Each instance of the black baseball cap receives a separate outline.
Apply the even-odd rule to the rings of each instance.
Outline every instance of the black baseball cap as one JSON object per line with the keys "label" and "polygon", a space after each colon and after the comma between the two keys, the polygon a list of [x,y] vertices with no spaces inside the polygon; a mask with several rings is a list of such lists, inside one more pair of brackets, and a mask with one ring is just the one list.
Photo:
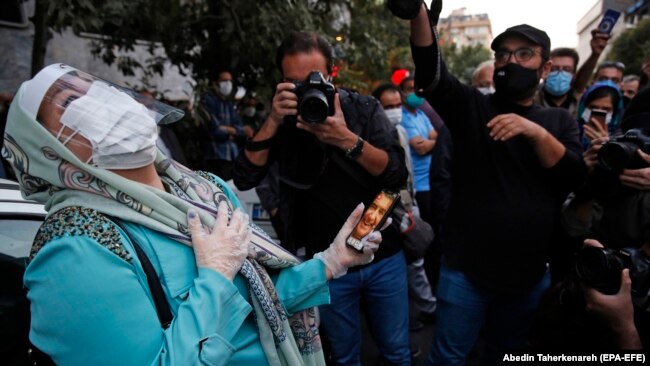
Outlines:
{"label": "black baseball cap", "polygon": [[521,24],[509,28],[495,38],[491,44],[491,49],[496,51],[504,40],[509,37],[518,37],[529,41],[542,47],[542,54],[545,58],[549,58],[551,43],[547,33],[529,25],[525,24]]}

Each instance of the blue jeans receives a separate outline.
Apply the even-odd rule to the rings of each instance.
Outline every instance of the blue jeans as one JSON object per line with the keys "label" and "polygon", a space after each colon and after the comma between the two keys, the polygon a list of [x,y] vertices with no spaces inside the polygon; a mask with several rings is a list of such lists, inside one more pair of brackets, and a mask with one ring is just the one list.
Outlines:
{"label": "blue jeans", "polygon": [[494,364],[500,361],[496,359],[502,351],[520,349],[524,347],[533,317],[543,294],[550,285],[550,275],[548,269],[539,282],[528,292],[521,294],[503,294],[484,290],[471,283],[462,272],[451,269],[443,265],[441,269],[437,295],[438,304],[437,313],[437,324],[432,346],[427,361],[427,365],[465,365],[469,353],[475,344],[482,326],[487,322],[486,333],[486,352],[481,363]]}
{"label": "blue jeans", "polygon": [[361,332],[360,307],[363,303],[365,314],[380,353],[389,363],[396,365],[410,365],[409,337],[408,326],[408,293],[406,264],[403,251],[359,270],[351,272],[344,276],[330,281],[330,290],[331,304],[319,307],[322,321],[321,326],[330,345],[333,364],[340,365],[360,365]]}

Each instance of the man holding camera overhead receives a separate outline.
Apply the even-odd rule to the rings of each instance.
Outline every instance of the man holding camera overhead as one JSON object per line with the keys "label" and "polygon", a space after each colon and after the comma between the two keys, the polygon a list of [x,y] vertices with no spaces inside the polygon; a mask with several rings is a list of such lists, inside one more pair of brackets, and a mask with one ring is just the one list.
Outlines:
{"label": "man holding camera overhead", "polygon": [[[275,59],[282,76],[273,98],[271,113],[257,134],[247,144],[235,163],[234,181],[238,188],[244,190],[254,187],[265,175],[271,161],[279,161],[280,197],[287,202],[288,212],[286,239],[290,243],[306,243],[307,259],[327,247],[350,212],[362,201],[367,207],[381,189],[397,190],[405,183],[407,175],[403,150],[399,145],[395,129],[391,125],[378,102],[373,98],[335,88],[329,81],[333,63],[331,45],[322,37],[313,33],[298,32],[290,35],[279,48]],[[383,240],[371,264],[330,281],[331,306],[321,307],[322,329],[331,349],[331,356],[335,364],[360,364],[361,335],[359,309],[362,303],[370,305],[365,309],[381,354],[392,364],[410,364],[406,265],[398,233],[390,226],[382,233]]]}
{"label": "man holding camera overhead", "polygon": [[443,262],[437,289],[437,323],[428,365],[464,365],[482,326],[486,325],[486,364],[497,364],[504,351],[512,352],[524,348],[533,313],[550,281],[547,265],[547,255],[561,204],[570,190],[581,183],[585,171],[575,122],[565,109],[543,108],[533,102],[541,80],[550,72],[550,39],[544,31],[525,24],[510,27],[493,40],[491,47],[495,52],[494,94],[485,95],[476,89],[460,83],[446,67],[438,47],[436,26],[443,1],[431,1],[431,13],[420,0],[389,2],[389,7],[396,16],[410,20],[412,57],[416,68],[415,77],[416,93],[426,98],[440,115],[449,129],[453,141],[454,169],[452,185],[452,198],[444,231]]}

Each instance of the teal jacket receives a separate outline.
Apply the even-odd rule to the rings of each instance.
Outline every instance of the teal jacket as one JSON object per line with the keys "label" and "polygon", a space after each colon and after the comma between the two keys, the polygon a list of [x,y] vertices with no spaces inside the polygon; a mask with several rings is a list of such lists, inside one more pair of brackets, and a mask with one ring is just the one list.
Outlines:
{"label": "teal jacket", "polygon": [[[142,267],[132,246],[121,229],[96,211],[77,207],[69,207],[49,217],[39,232],[34,245],[39,251],[26,269],[24,280],[31,306],[31,341],[61,365],[267,365],[266,359],[262,349],[250,302],[250,293],[246,280],[239,274],[232,283],[218,272],[196,266],[192,248],[140,225],[124,223],[129,234],[144,250],[158,274],[174,317],[172,325],[162,330]],[[319,260],[310,260],[272,275],[279,297],[289,314],[311,307],[329,303],[329,291],[323,263]],[[236,208],[239,202],[232,192],[227,192]]]}

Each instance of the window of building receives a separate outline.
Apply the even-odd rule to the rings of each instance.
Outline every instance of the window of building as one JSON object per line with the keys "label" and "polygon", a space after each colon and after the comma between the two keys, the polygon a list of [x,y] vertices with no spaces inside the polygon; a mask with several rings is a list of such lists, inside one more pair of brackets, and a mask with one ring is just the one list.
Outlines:
{"label": "window of building", "polygon": [[475,27],[467,27],[465,30],[465,34],[470,35],[479,35],[487,33],[487,28],[485,27],[479,27],[473,26]]}
{"label": "window of building", "polygon": [[26,15],[24,7],[23,0],[5,0],[0,2],[0,26],[4,26],[22,28],[27,27],[29,23]]}

